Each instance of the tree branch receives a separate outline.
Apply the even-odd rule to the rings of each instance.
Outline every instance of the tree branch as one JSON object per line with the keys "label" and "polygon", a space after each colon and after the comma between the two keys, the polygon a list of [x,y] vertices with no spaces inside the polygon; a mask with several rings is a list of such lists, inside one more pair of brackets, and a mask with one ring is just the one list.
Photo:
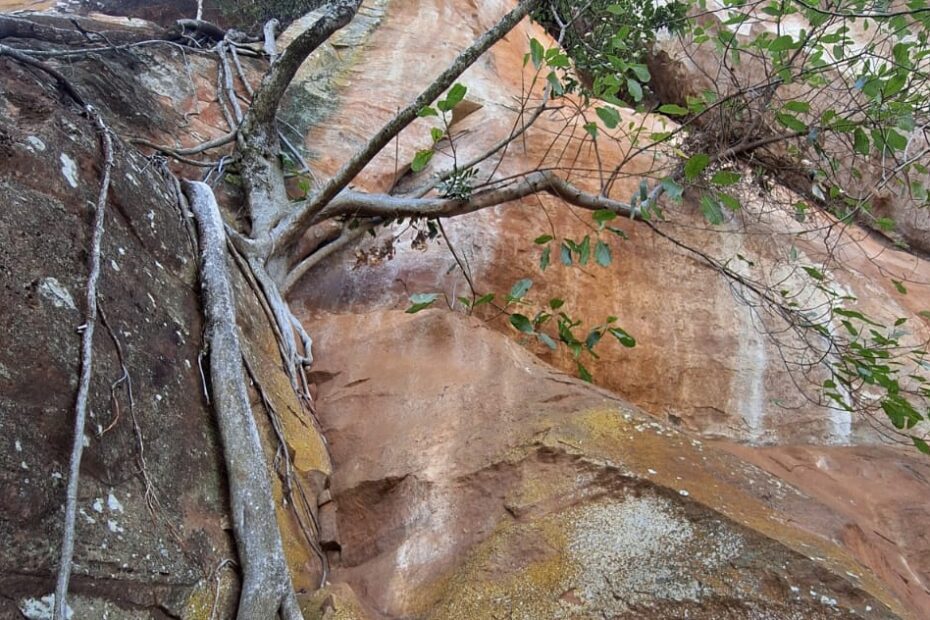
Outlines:
{"label": "tree branch", "polygon": [[585,192],[549,171],[537,171],[527,175],[521,180],[498,188],[476,193],[466,200],[455,199],[402,197],[383,194],[372,194],[345,189],[321,211],[317,215],[311,223],[315,223],[337,216],[398,218],[409,217],[444,218],[458,216],[495,206],[541,192],[546,192],[578,207],[590,210],[609,210],[622,215],[636,216],[637,212],[628,204],[603,196]]}
{"label": "tree branch", "polygon": [[[247,119],[247,127],[258,125],[269,126],[273,124],[281,99],[300,66],[308,56],[333,34],[351,21],[361,4],[361,0],[335,0],[330,3],[321,17],[309,28],[292,41],[274,64],[263,80],[253,100]],[[268,29],[266,25],[265,37],[268,41]]]}
{"label": "tree branch", "polygon": [[396,115],[319,190],[298,209],[277,224],[272,232],[276,247],[281,251],[286,251],[300,236],[310,221],[327,206],[390,141],[416,118],[420,110],[431,103],[453,84],[456,79],[495,43],[505,36],[537,4],[538,0],[523,0],[518,6],[505,16],[493,27],[479,37],[455,59],[449,67],[438,77],[409,105]]}

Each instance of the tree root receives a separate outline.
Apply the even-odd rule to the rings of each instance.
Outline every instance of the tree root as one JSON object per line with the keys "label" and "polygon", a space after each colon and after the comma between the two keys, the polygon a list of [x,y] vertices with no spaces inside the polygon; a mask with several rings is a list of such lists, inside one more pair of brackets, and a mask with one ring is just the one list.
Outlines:
{"label": "tree root", "polygon": [[212,190],[205,183],[185,181],[183,187],[199,225],[201,237],[201,270],[206,331],[210,347],[210,373],[214,407],[218,421],[228,475],[232,519],[242,573],[242,587],[237,618],[241,620],[272,619],[279,611],[286,620],[302,619],[296,600],[275,515],[274,502],[260,437],[249,403],[236,324],[234,295],[227,266],[224,224]]}
{"label": "tree root", "polygon": [[93,350],[93,339],[97,317],[97,287],[100,274],[101,250],[104,231],[105,213],[113,164],[112,138],[102,118],[91,106],[85,106],[85,112],[93,119],[100,136],[104,164],[98,197],[95,207],[94,225],[89,256],[89,273],[86,287],[85,308],[85,321],[82,327],[81,371],[75,409],[74,433],[65,503],[65,517],[55,595],[54,616],[57,620],[65,620],[67,607],[66,601],[74,551],[76,518],[80,469],[83,450],[86,419],[92,372]]}

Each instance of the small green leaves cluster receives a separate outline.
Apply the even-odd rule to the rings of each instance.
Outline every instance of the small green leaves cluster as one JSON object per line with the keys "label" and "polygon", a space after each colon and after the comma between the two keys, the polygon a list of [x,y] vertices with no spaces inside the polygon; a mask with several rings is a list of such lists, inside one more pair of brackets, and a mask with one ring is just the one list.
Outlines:
{"label": "small green leaves cluster", "polygon": [[[527,309],[538,307],[538,303],[530,299],[529,295],[534,283],[530,278],[523,278],[514,283],[509,292],[500,298],[499,304],[497,294],[489,293],[476,298],[460,297],[456,300],[470,313],[483,306],[494,307],[501,313],[507,313],[510,326],[520,333],[537,341],[553,352],[563,345],[572,355],[580,378],[586,381],[592,381],[592,375],[583,362],[584,357],[598,358],[595,348],[606,334],[611,336],[624,347],[631,348],[637,344],[635,338],[617,324],[618,318],[610,315],[600,324],[585,331],[582,321],[571,316],[565,306],[565,300],[558,297],[548,299],[541,310],[532,312]],[[406,313],[414,314],[431,307],[442,296],[437,293],[419,293],[411,296]]]}
{"label": "small green leaves cluster", "polygon": [[530,42],[530,52],[524,56],[523,62],[524,68],[530,61],[538,73],[548,68],[545,79],[554,97],[558,97],[577,89],[578,84],[571,70],[571,62],[565,52],[557,46],[547,49],[536,39],[532,38]]}
{"label": "small green leaves cluster", "polygon": [[434,156],[436,144],[449,135],[450,115],[453,110],[464,98],[467,93],[467,87],[457,82],[447,92],[445,97],[436,102],[436,106],[427,106],[421,109],[418,114],[421,117],[438,117],[443,124],[443,128],[435,127],[431,128],[432,145],[428,148],[417,151],[411,165],[411,170],[416,173],[424,170]]}
{"label": "small green leaves cluster", "polygon": [[[829,343],[830,349],[824,358],[828,363],[830,374],[822,383],[823,393],[833,408],[851,412],[879,407],[894,427],[911,441],[916,448],[930,456],[930,447],[927,443],[930,421],[930,380],[926,374],[930,367],[927,351],[921,346],[907,346],[901,341],[907,334],[907,318],[897,318],[890,327],[856,307],[857,298],[834,291],[825,275],[817,266],[801,265],[803,270],[817,289],[830,300],[830,312],[821,320],[813,320],[809,326]],[[781,291],[788,305],[795,304],[789,291]],[[896,281],[896,288],[900,294],[907,294],[905,284]],[[843,329],[840,334],[835,333],[834,324]]]}
{"label": "small green leaves cluster", "polygon": [[[608,316],[603,323],[590,328],[584,336],[583,322],[569,315],[565,307],[565,301],[561,298],[550,298],[544,307],[531,315],[520,312],[511,312],[509,319],[510,325],[519,332],[536,339],[552,351],[557,350],[560,344],[566,347],[573,357],[580,378],[589,382],[594,379],[582,360],[585,354],[597,360],[595,348],[606,333],[613,336],[622,346],[632,348],[637,343],[632,336],[616,324],[618,317]],[[533,284],[531,279],[522,279],[515,284],[506,298],[506,306],[532,306],[526,297]],[[556,338],[542,329],[554,323]]]}

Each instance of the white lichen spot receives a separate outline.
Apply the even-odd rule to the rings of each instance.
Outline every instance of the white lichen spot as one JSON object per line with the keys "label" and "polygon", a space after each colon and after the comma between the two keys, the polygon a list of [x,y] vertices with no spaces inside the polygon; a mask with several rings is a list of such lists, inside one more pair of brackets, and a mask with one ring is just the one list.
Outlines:
{"label": "white lichen spot", "polygon": [[20,465],[21,469],[26,470],[28,470],[29,469],[28,464],[24,461],[22,461]]}
{"label": "white lichen spot", "polygon": [[83,437],[83,447],[88,448],[91,444],[91,443],[89,435],[85,434]]}
{"label": "white lichen spot", "polygon": [[26,147],[29,151],[34,153],[46,150],[46,145],[41,139],[36,136],[28,136],[25,141],[26,143]]}
{"label": "white lichen spot", "polygon": [[[52,620],[54,612],[55,595],[53,593],[42,597],[40,599],[30,598],[22,599],[19,604],[19,609],[23,616],[29,620]],[[66,603],[65,618],[70,620],[74,616],[73,611]]]}
{"label": "white lichen spot", "polygon": [[154,230],[155,230],[155,214],[154,210],[150,210],[146,215],[150,223],[150,227]]}
{"label": "white lichen spot", "polygon": [[147,293],[147,295],[153,306],[153,308],[157,308],[157,305],[155,300],[153,296],[149,293]]}
{"label": "white lichen spot", "polygon": [[829,597],[825,595],[822,595],[819,600],[821,604],[829,606],[837,606],[837,599]]}
{"label": "white lichen spot", "polygon": [[103,513],[103,502],[101,498],[96,498],[92,506],[93,510],[99,513]]}
{"label": "white lichen spot", "polygon": [[63,479],[63,475],[59,472],[52,472],[51,477],[53,479],[58,480]]}
{"label": "white lichen spot", "polygon": [[54,277],[46,277],[41,280],[38,286],[38,293],[44,298],[51,302],[55,307],[76,310],[76,305],[73,298],[68,290]]}
{"label": "white lichen spot", "polygon": [[95,519],[86,513],[86,511],[82,508],[83,509],[79,509],[79,514],[85,519],[88,524],[94,524],[96,523],[96,519]]}
{"label": "white lichen spot", "polygon": [[123,506],[111,491],[108,495],[107,501],[107,505],[110,511],[120,512],[124,512]]}
{"label": "white lichen spot", "polygon": [[651,468],[647,470],[650,475],[656,475],[657,473],[657,471]]}
{"label": "white lichen spot", "polygon": [[679,490],[679,494],[682,496],[686,497],[689,496],[689,492],[686,490]]}
{"label": "white lichen spot", "polygon": [[65,154],[63,152],[60,156],[60,161],[62,165],[61,171],[66,180],[71,187],[76,188],[78,187],[78,182],[77,167],[75,161]]}
{"label": "white lichen spot", "polygon": [[110,265],[113,270],[117,272],[121,271],[120,270],[120,268],[118,265],[115,260],[111,259],[110,261]]}
{"label": "white lichen spot", "polygon": [[115,520],[109,519],[107,522],[108,529],[114,533],[121,533],[125,531]]}
{"label": "white lichen spot", "polygon": [[14,446],[16,451],[17,452],[22,452],[22,445],[19,439],[15,440]]}
{"label": "white lichen spot", "polygon": [[125,248],[121,247],[120,246],[117,250],[117,251],[120,256],[124,256],[126,255],[126,251]]}

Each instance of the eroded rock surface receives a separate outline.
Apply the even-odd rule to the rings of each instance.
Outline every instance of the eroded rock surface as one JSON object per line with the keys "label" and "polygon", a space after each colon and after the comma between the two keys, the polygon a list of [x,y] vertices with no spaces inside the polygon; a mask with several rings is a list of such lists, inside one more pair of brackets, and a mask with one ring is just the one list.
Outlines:
{"label": "eroded rock surface", "polygon": [[816,502],[765,473],[650,418],[612,395],[555,371],[518,346],[499,337],[476,320],[441,312],[414,316],[391,312],[324,317],[316,321],[321,360],[316,371],[321,390],[320,414],[335,460],[332,494],[340,548],[334,555],[334,579],[348,581],[373,617],[472,618],[599,618],[768,618],[895,617],[875,596],[890,602],[882,586],[839,547],[788,526],[779,505],[787,497],[810,506],[812,513],[825,512]]}

